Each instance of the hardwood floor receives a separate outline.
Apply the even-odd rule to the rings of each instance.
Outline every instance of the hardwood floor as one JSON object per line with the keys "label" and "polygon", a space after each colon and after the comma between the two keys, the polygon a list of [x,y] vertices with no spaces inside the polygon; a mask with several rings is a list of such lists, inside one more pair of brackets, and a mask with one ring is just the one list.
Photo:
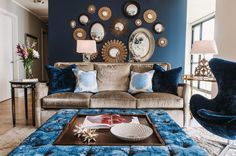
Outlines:
{"label": "hardwood floor", "polygon": [[[25,127],[27,126],[32,127],[32,118],[31,96],[28,96],[28,120],[26,120],[25,115],[25,111],[24,98],[22,97],[14,99],[16,100],[16,127]],[[12,117],[12,110],[11,99],[3,102],[0,102],[0,134],[2,134],[9,130],[9,129],[13,128]]]}

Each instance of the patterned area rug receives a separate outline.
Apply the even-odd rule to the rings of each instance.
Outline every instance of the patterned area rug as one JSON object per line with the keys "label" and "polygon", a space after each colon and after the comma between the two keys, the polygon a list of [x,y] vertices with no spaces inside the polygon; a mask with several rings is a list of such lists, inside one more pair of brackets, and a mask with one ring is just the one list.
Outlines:
{"label": "patterned area rug", "polygon": [[6,155],[22,142],[23,140],[36,130],[36,129],[32,127],[24,128],[16,127],[11,129],[5,133],[1,135],[0,136],[0,156],[4,156]]}
{"label": "patterned area rug", "polygon": [[[200,127],[195,127],[193,128],[189,128],[185,130],[201,147],[207,150],[210,156],[215,156],[219,155],[219,154],[225,146],[224,144],[227,143],[227,140],[223,139],[212,134]],[[35,128],[23,128],[15,127],[5,133],[6,134],[0,135],[0,155],[3,156],[7,155],[10,151],[20,144],[25,138],[35,131]],[[221,143],[215,142],[217,141],[223,142]]]}

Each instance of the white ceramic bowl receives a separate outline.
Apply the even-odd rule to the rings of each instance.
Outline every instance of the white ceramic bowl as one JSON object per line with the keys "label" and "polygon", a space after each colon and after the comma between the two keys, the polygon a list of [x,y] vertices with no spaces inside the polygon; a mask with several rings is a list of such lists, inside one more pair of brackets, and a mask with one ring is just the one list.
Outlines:
{"label": "white ceramic bowl", "polygon": [[146,139],[150,136],[152,135],[153,131],[151,128],[145,125],[140,124],[128,123],[121,123],[123,124],[118,124],[114,126],[110,129],[111,133],[118,138],[125,141],[130,141],[134,142],[141,141]]}

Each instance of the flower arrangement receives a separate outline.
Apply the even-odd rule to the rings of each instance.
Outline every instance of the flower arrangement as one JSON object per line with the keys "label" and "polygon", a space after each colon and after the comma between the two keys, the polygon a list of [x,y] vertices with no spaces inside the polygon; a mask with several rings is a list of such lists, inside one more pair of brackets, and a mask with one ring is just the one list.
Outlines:
{"label": "flower arrangement", "polygon": [[22,60],[23,64],[26,74],[26,78],[29,79],[33,78],[32,70],[32,66],[34,59],[39,59],[39,55],[38,51],[34,50],[34,48],[36,45],[36,43],[34,43],[30,46],[26,46],[23,44],[18,44],[16,47],[16,53],[17,53],[19,57],[20,55],[20,60]]}

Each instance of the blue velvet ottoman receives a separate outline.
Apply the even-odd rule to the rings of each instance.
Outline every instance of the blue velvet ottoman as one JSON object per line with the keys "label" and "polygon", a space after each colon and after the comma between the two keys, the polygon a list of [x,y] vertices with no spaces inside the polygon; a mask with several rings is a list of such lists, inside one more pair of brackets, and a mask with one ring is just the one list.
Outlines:
{"label": "blue velvet ottoman", "polygon": [[[35,155],[67,156],[71,155],[88,156],[108,156],[112,155],[119,156],[152,156],[156,155],[161,156],[167,156],[171,155],[180,156],[204,156],[208,155],[206,151],[201,148],[188,136],[186,134],[169,116],[164,110],[139,109],[82,109],[78,110],[72,109],[63,109],[50,118],[50,119],[27,138],[16,148],[8,155],[18,155],[22,156]],[[54,146],[53,143],[60,134],[63,129],[72,118],[77,113],[84,115],[89,114],[101,114],[105,113],[128,114],[147,114],[156,127],[166,144],[166,146]]]}

